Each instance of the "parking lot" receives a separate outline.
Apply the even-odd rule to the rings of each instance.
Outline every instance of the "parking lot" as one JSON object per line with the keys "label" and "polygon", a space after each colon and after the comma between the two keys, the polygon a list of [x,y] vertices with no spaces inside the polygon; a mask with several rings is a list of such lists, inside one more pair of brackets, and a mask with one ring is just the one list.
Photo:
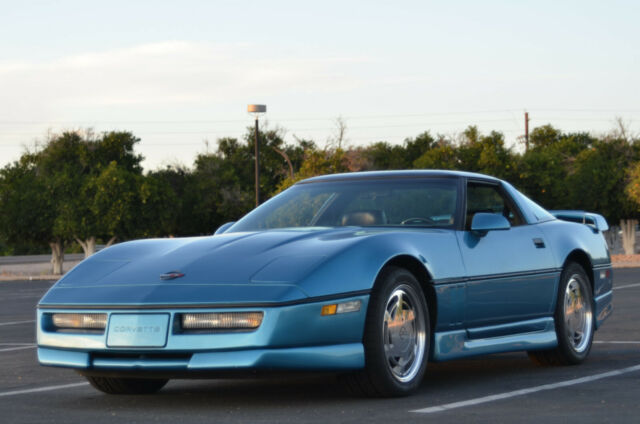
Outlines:
{"label": "parking lot", "polygon": [[614,314],[596,334],[590,357],[584,365],[572,367],[539,367],[530,362],[525,353],[500,354],[469,360],[430,365],[421,390],[412,397],[397,399],[366,399],[349,394],[334,375],[303,375],[254,379],[220,380],[172,380],[159,394],[147,396],[108,396],[96,391],[81,377],[70,370],[40,367],[36,360],[34,320],[35,304],[53,282],[41,281],[0,282],[0,420],[4,423],[78,422],[95,424],[117,420],[124,422],[252,422],[412,422],[423,421],[461,423],[540,422],[635,423],[640,421],[640,268],[614,270]]}

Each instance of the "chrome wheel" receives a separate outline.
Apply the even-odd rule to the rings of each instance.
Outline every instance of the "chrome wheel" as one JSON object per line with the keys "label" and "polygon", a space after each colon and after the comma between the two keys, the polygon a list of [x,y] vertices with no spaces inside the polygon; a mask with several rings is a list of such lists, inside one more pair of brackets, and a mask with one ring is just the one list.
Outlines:
{"label": "chrome wheel", "polygon": [[425,353],[426,339],[425,321],[417,293],[409,286],[403,284],[394,289],[386,302],[382,328],[383,333],[382,337],[386,361],[389,370],[395,379],[402,383],[414,380],[422,365]]}
{"label": "chrome wheel", "polygon": [[574,274],[570,278],[566,286],[564,298],[564,317],[567,340],[572,348],[578,353],[582,353],[589,347],[593,329],[593,319],[592,306],[585,294],[586,286],[582,280],[580,275]]}
{"label": "chrome wheel", "polygon": [[363,337],[363,342],[365,357],[365,365],[364,369],[348,374],[346,380],[352,390],[371,396],[405,396],[414,392],[419,388],[427,368],[431,334],[429,306],[421,286],[414,274],[404,268],[393,266],[386,266],[380,273],[374,285],[367,308],[367,314]]}
{"label": "chrome wheel", "polygon": [[529,357],[536,363],[540,365],[574,365],[582,363],[587,357],[590,351],[592,343],[595,323],[593,313],[593,298],[589,278],[583,267],[576,263],[570,262],[565,266],[560,277],[554,314],[555,331],[557,340],[557,346],[551,349],[528,351]]}

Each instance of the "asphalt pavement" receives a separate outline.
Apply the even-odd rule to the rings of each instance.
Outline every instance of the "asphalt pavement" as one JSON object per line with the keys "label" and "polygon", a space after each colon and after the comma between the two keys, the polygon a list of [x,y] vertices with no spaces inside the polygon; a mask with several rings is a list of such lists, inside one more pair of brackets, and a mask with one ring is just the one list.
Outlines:
{"label": "asphalt pavement", "polygon": [[614,270],[614,314],[597,333],[589,359],[581,366],[559,367],[539,367],[530,362],[524,353],[492,355],[470,360],[430,364],[422,387],[414,396],[397,399],[366,399],[348,393],[334,375],[310,375],[234,380],[172,380],[159,394],[142,396],[110,396],[95,391],[74,371],[38,366],[35,350],[35,304],[53,281],[0,282],[0,423],[103,423],[116,421],[130,423],[163,422],[198,423],[202,422],[259,423],[311,422],[315,423],[346,422],[529,423],[640,423],[640,267]]}

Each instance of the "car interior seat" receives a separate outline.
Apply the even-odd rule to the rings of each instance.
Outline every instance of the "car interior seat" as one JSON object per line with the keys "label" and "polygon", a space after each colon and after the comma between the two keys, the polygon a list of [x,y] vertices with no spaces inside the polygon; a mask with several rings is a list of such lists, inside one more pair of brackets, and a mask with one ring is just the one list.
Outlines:
{"label": "car interior seat", "polygon": [[387,224],[387,220],[386,215],[383,210],[361,210],[347,213],[343,215],[340,222],[342,226],[361,226],[382,225]]}

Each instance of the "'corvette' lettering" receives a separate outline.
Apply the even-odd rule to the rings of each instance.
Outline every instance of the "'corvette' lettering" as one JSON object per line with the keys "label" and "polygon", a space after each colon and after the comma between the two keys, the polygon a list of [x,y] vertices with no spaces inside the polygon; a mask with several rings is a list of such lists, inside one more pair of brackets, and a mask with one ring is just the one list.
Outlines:
{"label": "'corvette' lettering", "polygon": [[160,326],[115,326],[112,330],[118,333],[156,333],[160,332]]}

